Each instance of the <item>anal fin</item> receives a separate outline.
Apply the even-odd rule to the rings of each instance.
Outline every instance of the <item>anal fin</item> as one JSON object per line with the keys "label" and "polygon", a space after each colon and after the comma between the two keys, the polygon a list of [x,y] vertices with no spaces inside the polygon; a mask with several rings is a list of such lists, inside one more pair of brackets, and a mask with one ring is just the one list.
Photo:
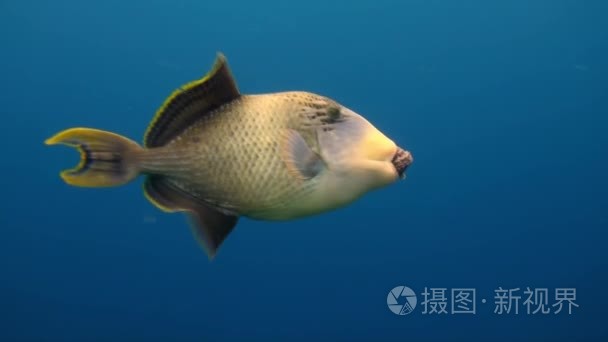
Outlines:
{"label": "anal fin", "polygon": [[238,220],[238,216],[230,215],[221,212],[205,203],[199,199],[178,188],[165,178],[158,176],[148,176],[144,184],[144,189],[146,197],[156,206],[162,210],[168,212],[185,212],[190,218],[192,231],[198,241],[211,259],[215,256],[219,247],[235,226]]}

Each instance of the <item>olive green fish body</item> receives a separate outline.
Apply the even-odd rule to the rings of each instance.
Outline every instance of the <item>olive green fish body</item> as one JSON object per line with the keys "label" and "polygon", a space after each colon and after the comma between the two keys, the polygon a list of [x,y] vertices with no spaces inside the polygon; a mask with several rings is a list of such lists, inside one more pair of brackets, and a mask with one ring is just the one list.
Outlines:
{"label": "olive green fish body", "polygon": [[[321,118],[329,108],[336,105],[331,100],[312,94],[301,92],[289,92],[263,95],[244,95],[196,122],[164,147],[151,150],[147,153],[149,172],[161,172],[170,178],[176,186],[216,206],[246,216],[262,219],[290,218],[306,215],[306,212],[289,212],[297,203],[290,206],[291,202],[302,198],[314,188],[315,182],[298,179],[288,171],[281,157],[281,140],[286,129],[302,130],[304,136],[317,117]],[[314,147],[314,138],[308,134],[309,140]],[[279,213],[271,213],[279,209],[284,210]]]}

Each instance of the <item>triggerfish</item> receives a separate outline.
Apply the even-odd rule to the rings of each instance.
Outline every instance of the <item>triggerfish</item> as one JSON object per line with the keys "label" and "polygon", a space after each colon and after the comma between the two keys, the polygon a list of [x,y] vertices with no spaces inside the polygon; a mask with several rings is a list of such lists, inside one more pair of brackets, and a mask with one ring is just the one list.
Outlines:
{"label": "triggerfish", "polygon": [[146,132],[142,146],[120,135],[92,128],[70,128],[46,140],[46,145],[63,144],[78,148],[82,159],[76,168],[62,172],[61,177],[67,184],[84,187],[105,187],[122,185],[141,175],[145,175],[144,192],[149,201],[165,212],[184,212],[190,217],[193,232],[211,259],[241,216],[262,220],[288,220],[328,211],[349,204],[369,191],[388,185],[405,176],[405,170],[413,161],[411,153],[399,147],[360,115],[327,97],[301,91],[246,95],[240,93],[224,56],[219,53],[212,70],[202,78],[182,86],[168,97],[157,112]]}

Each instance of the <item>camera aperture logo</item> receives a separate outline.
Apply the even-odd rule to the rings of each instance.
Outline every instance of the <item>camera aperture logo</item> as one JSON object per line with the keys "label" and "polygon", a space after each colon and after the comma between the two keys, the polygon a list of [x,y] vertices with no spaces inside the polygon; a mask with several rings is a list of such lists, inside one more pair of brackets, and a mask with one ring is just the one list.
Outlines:
{"label": "camera aperture logo", "polygon": [[397,286],[390,291],[387,296],[387,304],[389,309],[394,313],[398,315],[406,315],[412,312],[415,308],[417,304],[417,297],[413,290],[408,287],[404,286]]}

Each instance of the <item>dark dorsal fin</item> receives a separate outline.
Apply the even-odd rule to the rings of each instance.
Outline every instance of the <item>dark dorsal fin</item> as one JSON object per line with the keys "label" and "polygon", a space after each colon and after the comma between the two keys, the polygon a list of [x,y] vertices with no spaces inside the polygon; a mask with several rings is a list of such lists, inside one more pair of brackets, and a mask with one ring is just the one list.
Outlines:
{"label": "dark dorsal fin", "polygon": [[148,176],[144,184],[144,189],[146,197],[156,206],[162,210],[168,212],[183,212],[187,213],[191,220],[191,228],[195,237],[207,253],[210,259],[214,257],[219,247],[235,226],[238,220],[238,216],[230,215],[221,212],[177,187],[165,178],[161,176]]}
{"label": "dark dorsal fin", "polygon": [[165,101],[159,109],[147,130],[144,139],[144,147],[159,147],[166,144],[202,116],[219,107],[235,99],[240,95],[235,81],[229,68],[225,57],[220,52],[210,72],[201,79],[191,82],[174,91]]}

